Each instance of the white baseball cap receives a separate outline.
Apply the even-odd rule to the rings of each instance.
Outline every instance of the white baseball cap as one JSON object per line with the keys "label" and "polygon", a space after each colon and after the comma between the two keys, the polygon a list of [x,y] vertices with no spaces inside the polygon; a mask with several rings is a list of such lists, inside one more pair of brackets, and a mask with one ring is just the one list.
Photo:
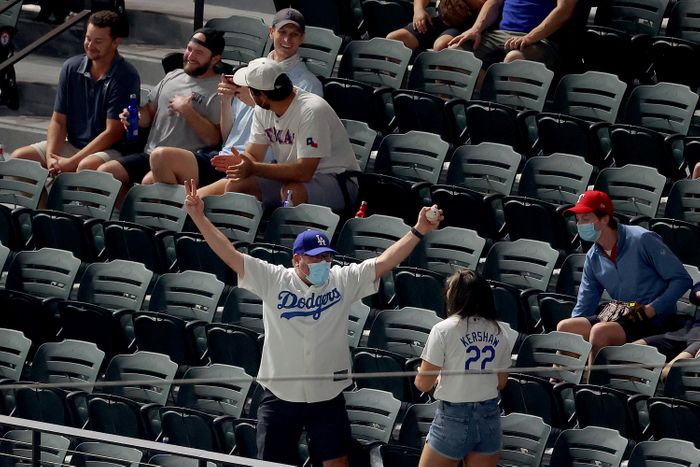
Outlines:
{"label": "white baseball cap", "polygon": [[261,91],[271,91],[276,89],[275,83],[280,76],[284,74],[282,67],[273,60],[264,57],[251,60],[246,67],[238,69],[233,76],[234,83],[240,86],[246,86]]}

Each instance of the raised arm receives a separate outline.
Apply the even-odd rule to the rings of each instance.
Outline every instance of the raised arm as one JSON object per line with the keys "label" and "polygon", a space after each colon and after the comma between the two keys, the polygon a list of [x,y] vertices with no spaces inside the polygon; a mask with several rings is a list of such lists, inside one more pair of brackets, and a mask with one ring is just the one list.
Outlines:
{"label": "raised arm", "polygon": [[[398,240],[383,252],[380,255],[376,260],[375,268],[376,274],[376,279],[381,278],[406,259],[421,240],[422,236],[436,229],[444,218],[441,210],[438,210],[438,219],[434,221],[430,221],[426,216],[427,212],[433,208],[424,206],[419,213],[417,222],[413,228],[418,235],[412,231],[408,233]],[[437,209],[436,205],[432,206]]]}
{"label": "raised arm", "polygon": [[243,254],[236,249],[225,235],[218,230],[204,214],[204,207],[203,202],[197,194],[197,186],[196,181],[192,180],[184,182],[186,196],[184,206],[188,214],[204,237],[210,248],[232,269],[236,272],[240,280],[244,275],[244,259]]}

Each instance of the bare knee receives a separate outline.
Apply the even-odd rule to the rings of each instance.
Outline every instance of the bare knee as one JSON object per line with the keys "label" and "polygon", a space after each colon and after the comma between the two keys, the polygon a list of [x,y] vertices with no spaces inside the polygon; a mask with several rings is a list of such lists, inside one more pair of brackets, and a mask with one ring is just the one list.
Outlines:
{"label": "bare knee", "polygon": [[449,35],[440,35],[435,41],[433,45],[433,50],[435,51],[439,51],[444,49],[448,47],[449,43],[453,38],[453,36]]}
{"label": "bare knee", "polygon": [[95,170],[99,168],[104,162],[104,160],[98,156],[90,155],[79,162],[76,171],[87,170]]}
{"label": "bare knee", "polygon": [[165,162],[165,158],[167,157],[167,148],[157,147],[150,154],[149,159],[149,163],[152,170],[154,170],[162,168]]}
{"label": "bare knee", "polygon": [[391,32],[387,35],[387,39],[397,40],[403,42],[405,46],[411,49],[417,48],[419,44],[417,38],[406,29],[402,28]]}
{"label": "bare knee", "polygon": [[519,50],[510,50],[506,55],[503,61],[505,63],[510,63],[516,60],[524,60],[525,58],[524,54]]}
{"label": "bare knee", "polygon": [[30,160],[38,162],[44,167],[47,165],[41,156],[33,147],[29,146],[24,146],[13,151],[9,156],[9,158],[12,158]]}
{"label": "bare knee", "polygon": [[695,179],[700,178],[700,162],[696,164],[693,171],[692,178]]}
{"label": "bare knee", "polygon": [[590,337],[590,341],[592,348],[592,354],[595,355],[598,351],[604,347],[609,346],[621,345],[625,343],[626,339],[625,333],[621,326],[614,323],[598,323],[591,328]]}
{"label": "bare knee", "polygon": [[583,337],[584,339],[588,339],[591,330],[591,326],[589,321],[586,318],[576,317],[562,320],[557,325],[557,331],[563,332],[567,332],[579,335]]}
{"label": "bare knee", "polygon": [[115,178],[124,184],[129,184],[129,178],[128,174],[124,168],[123,165],[118,162],[113,160],[102,164],[98,167],[98,171],[112,174]]}

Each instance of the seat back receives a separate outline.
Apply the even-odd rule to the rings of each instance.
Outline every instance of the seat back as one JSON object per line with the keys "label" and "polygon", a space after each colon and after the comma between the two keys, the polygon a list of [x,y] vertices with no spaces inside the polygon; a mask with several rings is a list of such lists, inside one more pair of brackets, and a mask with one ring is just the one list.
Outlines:
{"label": "seat back", "polygon": [[517,60],[510,63],[495,63],[488,67],[480,93],[480,99],[506,105],[518,110],[533,110],[539,112],[543,110],[548,90],[555,74],[541,63],[527,60]]}
{"label": "seat back", "polygon": [[139,310],[144,300],[153,272],[147,269],[144,264],[121,260],[114,260],[106,263],[94,263],[88,266],[82,279],[78,294],[78,300],[95,304],[111,309],[120,309]]}
{"label": "seat back", "polygon": [[365,218],[353,218],[346,221],[341,231],[337,242],[336,249],[339,253],[362,260],[375,257],[411,230],[401,219],[376,214]]}
{"label": "seat back", "polygon": [[636,444],[630,456],[628,467],[672,467],[681,465],[691,467],[698,467],[700,459],[700,449],[696,448],[692,442],[668,438],[651,441],[644,441]]}
{"label": "seat back", "polygon": [[[214,364],[206,367],[192,367],[184,374],[184,380],[180,386],[177,397],[177,405],[198,410],[214,415],[226,415],[240,419],[253,378],[240,367],[218,364]],[[187,383],[188,379],[203,380],[196,383]]]}
{"label": "seat back", "polygon": [[629,97],[625,111],[624,122],[633,125],[640,126],[668,134],[677,134],[687,135],[698,100],[698,95],[687,86],[679,84],[662,82],[654,85],[641,85],[634,88]]}
{"label": "seat back", "polygon": [[99,442],[83,442],[76,447],[71,459],[71,464],[77,467],[139,467],[144,453],[134,448]]}
{"label": "seat back", "polygon": [[398,41],[375,37],[369,40],[352,40],[345,49],[338,70],[338,77],[351,79],[375,86],[387,86],[393,89],[400,88],[404,78],[412,52],[403,43]]}
{"label": "seat back", "polygon": [[570,204],[575,204],[581,194],[586,191],[593,171],[593,166],[580,157],[566,154],[555,153],[548,156],[538,156],[529,158],[523,168],[518,187],[518,194],[521,196],[534,198],[559,205]]}
{"label": "seat back", "polygon": [[674,4],[670,13],[665,33],[668,36],[680,38],[698,43],[700,40],[700,6],[694,0],[679,0]]}
{"label": "seat back", "polygon": [[263,211],[261,202],[253,196],[240,193],[228,192],[220,196],[209,196],[204,198],[204,212],[208,219],[231,241],[240,241],[250,243],[254,241],[262,217]]}
{"label": "seat back", "polygon": [[62,173],[55,179],[48,196],[47,208],[101,220],[109,220],[118,194],[122,184],[109,173],[90,170],[84,170],[76,173]]}
{"label": "seat back", "polygon": [[662,24],[662,20],[668,4],[668,0],[612,0],[600,5],[596,12],[594,21],[596,25],[608,26],[625,32],[631,34],[640,34],[657,35]]}
{"label": "seat back", "polygon": [[[16,4],[7,10],[0,14],[0,26],[9,26],[13,28],[16,28],[18,21],[19,16],[21,12],[23,1],[21,1]],[[2,0],[0,3],[0,7],[3,7],[7,4],[12,0]]]}
{"label": "seat back", "polygon": [[334,70],[336,60],[343,40],[331,30],[319,27],[310,26],[306,26],[305,30],[304,41],[299,47],[298,52],[302,60],[306,65],[309,70],[317,76],[327,78],[331,76]]}
{"label": "seat back", "polygon": [[498,143],[484,142],[477,145],[463,145],[456,149],[450,161],[446,179],[446,183],[464,187],[486,194],[495,193],[506,195],[510,194],[515,180],[516,173],[522,158],[512,147]]}
{"label": "seat back", "polygon": [[259,296],[245,289],[233,286],[230,290],[226,299],[222,316],[222,322],[227,323],[239,324],[244,327],[260,333],[264,332],[263,320],[262,301]]}
{"label": "seat back", "polygon": [[700,403],[700,358],[696,358],[691,361],[687,360],[682,360],[673,364],[664,383],[664,394],[665,396],[697,403]]}
{"label": "seat back", "polygon": [[5,378],[17,381],[21,379],[22,372],[32,343],[30,339],[26,338],[22,332],[16,330],[0,328],[0,341],[2,344],[0,347],[0,378]]}
{"label": "seat back", "polygon": [[445,48],[439,51],[427,50],[420,53],[414,62],[408,80],[408,88],[432,94],[444,98],[461,98],[467,100],[471,99],[472,95],[482,63],[480,59],[476,58],[473,53],[465,50]]}
{"label": "seat back", "polygon": [[120,213],[120,220],[130,222],[160,230],[167,230],[175,232],[181,231],[186,218],[186,211],[182,208],[184,201],[184,187],[180,185],[174,185],[157,183],[148,185],[134,185],[127,194]]}
{"label": "seat back", "polygon": [[361,301],[353,303],[350,309],[348,323],[348,343],[350,348],[353,349],[359,345],[362,334],[370,312],[370,307],[366,305]]}
{"label": "seat back", "polygon": [[567,256],[561,266],[556,286],[556,292],[562,294],[573,296],[577,296],[583,273],[583,268],[586,255],[583,253],[572,253]]}
{"label": "seat back", "polygon": [[339,220],[339,216],[326,206],[322,206],[305,203],[290,208],[286,207],[277,208],[272,214],[265,230],[264,242],[280,245],[291,248],[298,234],[306,230],[312,229],[321,231],[330,239],[333,237]]}
{"label": "seat back", "polygon": [[[123,385],[103,388],[105,392],[125,397],[143,403],[154,403],[162,405],[166,403],[177,368],[177,364],[171,361],[169,357],[165,355],[142,351],[127,355],[118,355],[112,358],[105,373],[105,381],[122,381]],[[132,380],[135,384],[130,384]]]}
{"label": "seat back", "polygon": [[369,127],[367,123],[355,120],[341,119],[345,128],[360,168],[363,173],[366,169],[374,143],[377,137],[377,132]]}
{"label": "seat back", "polygon": [[524,239],[519,239],[511,242],[498,242],[492,246],[487,256],[483,272],[484,276],[488,279],[502,282],[520,288],[533,288],[543,291],[547,290],[548,284],[554,269],[555,263],[559,255],[557,251],[552,248],[546,243],[534,240]]}
{"label": "seat back", "polygon": [[[16,456],[17,462],[10,462],[6,465],[29,465],[33,456],[32,448],[33,436],[32,430],[12,430],[5,433],[3,437],[0,441],[0,451],[6,455]],[[40,441],[39,445],[41,465],[63,465],[71,441],[66,437],[58,435],[46,433],[40,433]]]}
{"label": "seat back", "polygon": [[48,175],[48,170],[40,165],[38,162],[18,159],[11,159],[4,161],[0,161],[0,203],[24,207],[31,209],[37,209]]}
{"label": "seat back", "polygon": [[398,178],[412,182],[420,182],[437,183],[449,149],[449,144],[436,134],[419,131],[410,131],[404,134],[392,134],[384,137],[379,147],[374,169],[375,173],[394,176]]}
{"label": "seat back", "polygon": [[476,270],[487,240],[478,235],[474,230],[448,226],[428,233],[414,252],[411,262],[419,267],[448,276],[460,269],[469,269]]}
{"label": "seat back", "polygon": [[207,322],[211,322],[216,312],[216,308],[224,288],[224,283],[220,281],[212,274],[196,271],[186,271],[178,273],[169,273],[160,275],[152,291],[148,309],[151,311],[164,312],[186,320],[201,320]]}
{"label": "seat back", "polygon": [[66,251],[49,248],[43,248],[36,251],[22,251],[17,254],[9,267],[6,284],[6,288],[28,293],[37,297],[44,298],[54,297],[67,300],[71,292],[80,264],[80,260],[74,257],[72,253]]}
{"label": "seat back", "polygon": [[666,179],[655,168],[629,164],[622,167],[613,167],[602,170],[596,180],[594,189],[607,193],[612,201],[617,213],[631,217],[641,215],[651,217],[656,217]]}
{"label": "seat back", "polygon": [[[580,383],[583,375],[583,368],[586,364],[591,348],[591,344],[578,335],[564,332],[553,331],[546,334],[533,334],[526,337],[518,352],[516,367],[539,367],[543,366],[554,367],[565,367],[566,369],[549,372],[538,372],[537,375],[546,378],[552,378],[574,384]],[[570,370],[569,367],[578,367]]]}
{"label": "seat back", "polygon": [[421,448],[425,445],[425,440],[435,415],[439,402],[435,401],[431,403],[419,404],[412,404],[406,412],[399,431],[398,440],[401,445],[417,448]]}
{"label": "seat back", "polygon": [[219,450],[219,445],[213,427],[213,418],[202,412],[181,407],[169,406],[160,408],[159,412],[161,420],[161,435],[174,444],[182,446],[210,451],[215,451]]}
{"label": "seat back", "polygon": [[654,397],[647,401],[649,412],[649,423],[650,431],[653,435],[655,439],[672,438],[682,440],[690,441],[697,447],[700,443],[700,433],[696,428],[700,422],[700,405],[690,402],[677,399],[661,397]]}
{"label": "seat back", "polygon": [[243,368],[248,375],[256,376],[260,365],[261,353],[259,342],[259,335],[253,331],[237,325],[215,323],[207,326],[207,344],[209,353],[209,357],[213,363],[239,367]]}
{"label": "seat back", "polygon": [[559,82],[556,89],[552,106],[554,112],[565,114],[591,121],[600,121],[610,123],[616,122],[622,100],[627,84],[619,79],[616,75],[591,70],[581,74],[566,74]]}
{"label": "seat back", "polygon": [[351,392],[343,392],[351,427],[352,437],[358,440],[369,442],[377,441],[383,443],[388,443],[402,403],[389,393],[367,388]]}
{"label": "seat back", "polygon": [[608,467],[615,467],[620,465],[628,441],[615,430],[599,427],[589,426],[582,429],[571,429],[563,431],[556,441],[552,453],[550,464],[563,467],[573,467],[578,465],[593,464]]}
{"label": "seat back", "polygon": [[420,308],[407,307],[397,310],[384,310],[377,315],[371,326],[367,346],[387,350],[409,358],[420,357],[424,349],[430,331],[434,325],[442,321],[433,311]]}
{"label": "seat back", "polygon": [[[603,347],[595,357],[594,365],[631,365],[631,368],[619,367],[592,370],[590,376],[590,383],[621,390],[631,394],[642,394],[650,397],[654,395],[657,387],[663,366],[666,358],[654,347],[628,343],[620,346]],[[649,367],[639,367],[634,365],[649,364]]]}
{"label": "seat back", "polygon": [[674,182],[668,195],[667,201],[664,213],[664,217],[700,224],[700,179],[687,179]]}
{"label": "seat back", "polygon": [[269,31],[262,18],[238,15],[234,15],[228,18],[214,18],[207,21],[205,26],[224,32],[225,46],[222,58],[227,61],[232,61],[241,64],[246,64],[251,60],[262,56],[268,39]]}
{"label": "seat back", "polygon": [[[95,383],[105,355],[94,343],[67,339],[60,342],[51,342],[42,344],[37,350],[32,362],[30,379],[34,381],[48,383]],[[79,389],[89,392],[93,391],[92,386],[84,386]]]}
{"label": "seat back", "polygon": [[551,428],[539,417],[518,413],[512,413],[501,417],[501,421],[503,445],[499,465],[514,465],[526,467],[539,467],[546,447]]}

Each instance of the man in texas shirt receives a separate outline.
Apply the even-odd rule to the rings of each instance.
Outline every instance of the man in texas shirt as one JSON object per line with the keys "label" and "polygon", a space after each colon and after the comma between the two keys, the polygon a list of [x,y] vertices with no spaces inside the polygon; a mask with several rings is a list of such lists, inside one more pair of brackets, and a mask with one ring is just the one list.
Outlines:
{"label": "man in texas shirt", "polygon": [[[196,182],[185,182],[186,193],[185,208],[213,251],[238,274],[238,286],[256,294],[262,299],[265,336],[258,381],[265,389],[258,410],[257,438],[258,458],[288,464],[297,464],[299,436],[305,428],[324,467],[348,467],[350,428],[342,392],[350,383],[351,362],[347,339],[349,309],[353,303],[377,291],[379,279],[407,258],[424,235],[436,229],[442,219],[441,213],[430,221],[425,215],[431,208],[423,207],[414,228],[377,257],[368,259],[358,264],[331,267],[332,249],[328,237],[320,231],[308,230],[299,234],[293,245],[293,268],[272,264],[240,252],[204,215],[202,199],[197,195]],[[303,377],[325,375],[315,380]]]}
{"label": "man in texas shirt", "polygon": [[[268,58],[260,58],[250,62],[247,67],[239,69],[234,75],[233,80],[236,85],[248,87],[256,106],[254,112],[251,134],[246,150],[239,154],[236,150],[233,157],[216,158],[212,159],[213,165],[222,164],[218,169],[227,171],[227,178],[201,189],[200,196],[220,193],[222,189],[254,195],[267,207],[280,205],[288,190],[292,191],[293,204],[309,203],[326,206],[340,211],[346,203],[337,176],[346,171],[358,171],[359,167],[347,134],[338,116],[324,99],[294,86],[279,64]],[[351,203],[356,197],[357,185],[349,180],[346,184]],[[274,159],[272,163],[263,162],[268,146],[272,149]]]}

